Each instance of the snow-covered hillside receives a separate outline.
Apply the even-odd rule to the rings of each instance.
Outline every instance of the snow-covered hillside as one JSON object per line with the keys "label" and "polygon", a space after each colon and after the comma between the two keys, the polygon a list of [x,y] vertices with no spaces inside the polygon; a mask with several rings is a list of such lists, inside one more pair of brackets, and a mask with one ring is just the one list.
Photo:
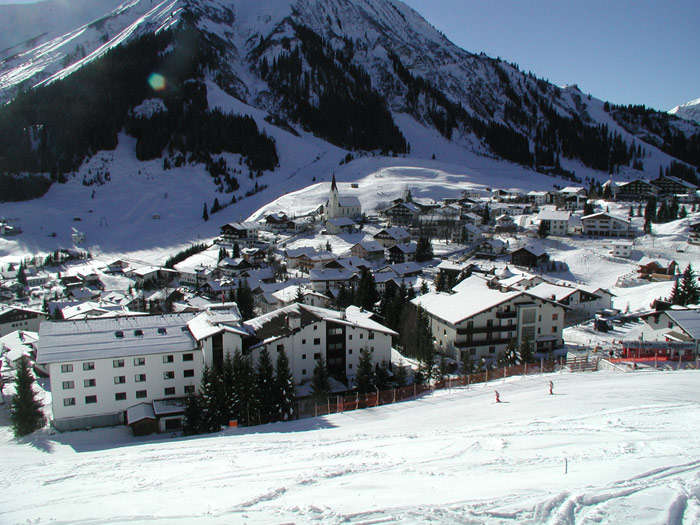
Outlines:
{"label": "snow-covered hillside", "polygon": [[[691,524],[700,521],[700,395],[697,388],[699,371],[664,372],[557,374],[516,378],[437,393],[418,400],[325,417],[235,430],[194,438],[133,438],[125,427],[49,435],[46,431],[19,443],[12,441],[6,420],[0,422],[0,450],[3,460],[0,472],[0,520],[4,523],[98,523],[163,521],[168,523],[297,522],[350,523],[650,523]],[[495,404],[493,390],[498,389],[504,402]],[[549,380],[554,382],[554,396],[547,395]]]}
{"label": "snow-covered hillside", "polygon": [[681,118],[693,121],[700,123],[700,98],[697,98],[686,103],[675,107],[668,112]]}

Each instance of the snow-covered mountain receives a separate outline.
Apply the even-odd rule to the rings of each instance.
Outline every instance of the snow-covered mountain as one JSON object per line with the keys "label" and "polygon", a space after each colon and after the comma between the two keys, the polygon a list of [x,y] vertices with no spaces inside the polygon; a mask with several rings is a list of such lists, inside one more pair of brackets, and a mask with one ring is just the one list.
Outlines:
{"label": "snow-covered mountain", "polygon": [[669,113],[678,117],[700,123],[700,98],[697,98],[686,103],[675,107],[669,111]]}
{"label": "snow-covered mountain", "polygon": [[[0,99],[8,102],[0,111],[0,199],[22,200],[43,195],[55,180],[46,197],[59,215],[102,196],[121,200],[119,206],[104,202],[101,211],[117,214],[132,205],[127,192],[153,181],[155,195],[169,195],[167,203],[141,198],[137,209],[101,220],[126,227],[156,215],[177,217],[199,232],[203,202],[232,203],[222,214],[240,219],[283,194],[329,179],[334,170],[340,181],[359,180],[387,168],[421,168],[414,172],[458,175],[473,183],[491,184],[496,172],[503,185],[548,187],[605,178],[612,170],[618,180],[655,176],[675,160],[700,166],[700,125],[639,107],[612,106],[573,87],[560,88],[521,70],[516,65],[459,49],[408,6],[397,0],[123,0],[54,0],[38,4],[0,7]],[[27,217],[35,207],[13,206],[9,213]]]}

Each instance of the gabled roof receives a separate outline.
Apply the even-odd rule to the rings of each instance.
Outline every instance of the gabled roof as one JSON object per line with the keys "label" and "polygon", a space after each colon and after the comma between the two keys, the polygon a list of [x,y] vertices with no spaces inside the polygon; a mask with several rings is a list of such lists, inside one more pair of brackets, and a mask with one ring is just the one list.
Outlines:
{"label": "gabled roof", "polygon": [[361,204],[358,197],[340,194],[338,197],[338,202],[339,206],[344,207],[356,207],[361,208]]}
{"label": "gabled roof", "polygon": [[357,226],[356,222],[351,219],[352,218],[346,217],[336,217],[338,218],[329,219],[327,222],[337,227],[353,227]]}
{"label": "gabled roof", "polygon": [[311,269],[309,272],[309,281],[346,281],[357,275],[357,272],[345,269]]}
{"label": "gabled roof", "polygon": [[537,217],[539,220],[558,221],[569,221],[571,215],[571,211],[565,211],[545,209],[540,211]]}
{"label": "gabled roof", "polygon": [[631,222],[620,217],[614,216],[607,212],[599,212],[585,216],[583,216],[581,220],[583,221],[605,217],[623,222],[629,225]]}
{"label": "gabled roof", "polygon": [[667,310],[666,313],[676,324],[693,339],[700,340],[700,309],[688,309],[686,310]]}
{"label": "gabled roof", "polygon": [[400,240],[404,238],[410,237],[410,235],[405,229],[398,227],[390,227],[381,230],[376,234],[374,236],[376,239],[379,234],[384,234],[396,240]]}
{"label": "gabled roof", "polygon": [[454,325],[502,303],[523,295],[523,292],[501,292],[484,286],[479,287],[470,286],[467,290],[453,294],[449,294],[442,292],[431,293],[420,296],[410,301],[415,305],[422,308],[432,315]]}
{"label": "gabled roof", "polygon": [[527,245],[517,249],[512,252],[513,253],[520,251],[526,251],[537,257],[539,257],[546,254],[546,250],[542,246],[538,245]]}
{"label": "gabled roof", "polygon": [[365,251],[370,252],[384,252],[384,248],[381,244],[374,240],[363,240],[352,247],[361,246]]}

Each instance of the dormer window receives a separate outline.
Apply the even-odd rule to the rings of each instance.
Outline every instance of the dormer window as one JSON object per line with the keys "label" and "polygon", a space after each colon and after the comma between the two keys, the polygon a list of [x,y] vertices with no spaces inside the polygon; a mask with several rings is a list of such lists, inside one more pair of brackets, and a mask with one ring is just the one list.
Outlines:
{"label": "dormer window", "polygon": [[139,329],[135,329],[137,330],[134,330],[134,336],[143,336],[143,330]]}
{"label": "dormer window", "polygon": [[157,329],[157,333],[160,335],[166,335],[167,333],[167,332],[166,328],[162,327],[161,327]]}
{"label": "dormer window", "polygon": [[116,331],[115,333],[115,337],[120,339],[125,337],[123,331]]}

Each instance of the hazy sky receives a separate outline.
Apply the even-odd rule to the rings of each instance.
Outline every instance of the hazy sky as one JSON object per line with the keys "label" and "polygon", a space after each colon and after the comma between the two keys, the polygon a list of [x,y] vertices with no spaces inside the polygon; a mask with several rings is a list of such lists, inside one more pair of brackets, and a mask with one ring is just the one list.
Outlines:
{"label": "hazy sky", "polygon": [[[457,45],[469,51],[500,57],[559,85],[577,83],[583,92],[617,103],[644,104],[660,110],[666,110],[700,96],[700,0],[479,0],[404,0]],[[19,3],[18,0],[0,0],[0,4]]]}

